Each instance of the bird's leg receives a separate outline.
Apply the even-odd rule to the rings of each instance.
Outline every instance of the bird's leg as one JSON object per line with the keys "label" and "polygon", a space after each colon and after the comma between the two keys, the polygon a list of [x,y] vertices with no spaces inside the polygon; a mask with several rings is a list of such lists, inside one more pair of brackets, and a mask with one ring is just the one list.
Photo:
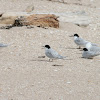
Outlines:
{"label": "bird's leg", "polygon": [[87,59],[94,59],[91,57],[89,58]]}
{"label": "bird's leg", "polygon": [[81,47],[80,45],[78,49],[81,49]]}
{"label": "bird's leg", "polygon": [[53,62],[53,59],[49,59],[49,62]]}
{"label": "bird's leg", "polygon": [[49,61],[50,63],[50,58]]}

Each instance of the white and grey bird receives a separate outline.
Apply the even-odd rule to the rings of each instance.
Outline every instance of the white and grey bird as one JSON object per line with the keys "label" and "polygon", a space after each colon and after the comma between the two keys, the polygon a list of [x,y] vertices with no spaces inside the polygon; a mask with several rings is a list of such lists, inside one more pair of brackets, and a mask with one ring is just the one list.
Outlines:
{"label": "white and grey bird", "polygon": [[100,55],[100,52],[93,51],[89,51],[87,48],[83,48],[83,52],[82,57],[85,58],[90,59],[96,56]]}
{"label": "white and grey bird", "polygon": [[49,45],[45,45],[44,48],[45,46],[45,54],[49,59],[50,57],[49,62],[51,58],[53,62],[54,59],[63,59],[67,57],[64,57],[58,54],[58,52],[57,52],[50,47]]}
{"label": "white and grey bird", "polygon": [[86,44],[86,49],[87,47],[88,51],[93,51],[99,53],[100,53],[100,47],[92,45],[90,42]]}
{"label": "white and grey bird", "polygon": [[[79,46],[79,50],[81,47],[85,47],[86,45],[89,41],[83,40],[85,39],[80,38],[78,34],[74,34],[74,42]],[[96,44],[93,43],[91,44],[96,46]]]}

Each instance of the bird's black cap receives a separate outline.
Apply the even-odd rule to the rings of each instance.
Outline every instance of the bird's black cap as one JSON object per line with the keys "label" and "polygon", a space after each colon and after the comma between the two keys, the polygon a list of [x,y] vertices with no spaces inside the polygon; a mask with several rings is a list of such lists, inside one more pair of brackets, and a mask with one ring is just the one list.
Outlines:
{"label": "bird's black cap", "polygon": [[50,49],[50,46],[49,45],[45,45],[46,48]]}
{"label": "bird's black cap", "polygon": [[79,37],[79,35],[77,34],[75,34],[73,35]]}
{"label": "bird's black cap", "polygon": [[87,48],[83,48],[84,51],[88,51],[88,49]]}

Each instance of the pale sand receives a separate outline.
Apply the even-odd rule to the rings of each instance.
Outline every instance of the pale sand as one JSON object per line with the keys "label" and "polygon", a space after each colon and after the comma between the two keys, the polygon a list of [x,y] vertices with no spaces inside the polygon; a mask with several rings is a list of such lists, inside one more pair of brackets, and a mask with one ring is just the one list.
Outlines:
{"label": "pale sand", "polygon": [[[82,28],[78,26],[71,23],[68,23],[60,22],[60,27],[61,28],[57,29],[52,28],[46,29],[35,27],[31,29],[27,29],[24,25],[24,27],[15,27],[9,30],[2,30],[0,28],[0,42],[4,43],[11,44],[11,45],[5,48],[0,48],[0,100],[100,100],[100,56],[96,57],[93,59],[85,59],[81,58],[82,56],[82,52],[75,48],[77,48],[77,47],[73,41],[73,38],[69,37],[69,36],[75,34],[73,33],[77,33],[82,37],[91,42],[96,43],[100,46],[100,26],[97,26],[97,22],[100,22],[100,9],[98,9],[98,2],[100,5],[100,0],[94,0],[93,6],[97,4],[97,8],[95,8],[88,6],[83,6],[72,4],[69,5],[56,2],[52,2],[44,0],[1,0],[0,3],[0,10],[1,12],[10,11],[21,11],[25,10],[25,8],[33,3],[33,4],[35,8],[34,12],[61,12],[76,11],[80,11],[84,10],[85,11],[96,20],[91,23],[91,25],[85,28]],[[48,58],[38,58],[38,56],[45,56],[44,51],[41,46],[46,45],[44,44],[48,44],[62,55],[67,56],[67,60],[57,60],[52,62],[48,62]],[[88,2],[90,0],[83,0]],[[54,65],[59,65],[57,66],[52,66]]]}

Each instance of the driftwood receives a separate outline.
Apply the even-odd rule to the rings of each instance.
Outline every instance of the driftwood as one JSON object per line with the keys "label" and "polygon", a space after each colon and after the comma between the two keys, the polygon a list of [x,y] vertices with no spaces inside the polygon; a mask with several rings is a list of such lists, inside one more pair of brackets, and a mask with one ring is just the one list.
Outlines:
{"label": "driftwood", "polygon": [[46,27],[51,27],[58,28],[59,26],[59,21],[57,19],[58,17],[53,14],[29,14],[25,12],[20,13],[16,12],[18,13],[14,12],[7,12],[9,13],[0,14],[0,24],[4,24],[12,26],[25,26],[32,25],[45,28]]}
{"label": "driftwood", "polygon": [[15,24],[16,25],[24,25],[22,26],[30,25],[34,25],[40,27],[51,27],[58,28],[59,26],[59,21],[57,20],[57,16],[50,14],[33,14],[33,15],[26,17],[22,17],[18,18]]}

